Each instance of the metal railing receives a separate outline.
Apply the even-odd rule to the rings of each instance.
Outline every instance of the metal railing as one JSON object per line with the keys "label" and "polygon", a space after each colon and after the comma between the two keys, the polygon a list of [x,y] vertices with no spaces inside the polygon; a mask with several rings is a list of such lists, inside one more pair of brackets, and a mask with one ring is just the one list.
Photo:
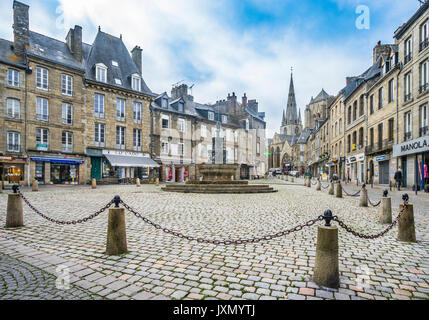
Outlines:
{"label": "metal railing", "polygon": [[429,38],[428,38],[424,39],[424,40],[420,42],[420,51],[422,51],[429,46]]}
{"label": "metal railing", "polygon": [[426,127],[422,127],[419,129],[420,137],[421,137],[427,134],[428,134],[428,126],[424,126]]}
{"label": "metal railing", "polygon": [[404,57],[404,65],[411,61],[412,57],[412,53],[410,53]]}
{"label": "metal railing", "polygon": [[421,87],[420,85],[419,92],[421,95],[422,93],[427,91],[429,87],[429,83],[427,83],[423,85]]}

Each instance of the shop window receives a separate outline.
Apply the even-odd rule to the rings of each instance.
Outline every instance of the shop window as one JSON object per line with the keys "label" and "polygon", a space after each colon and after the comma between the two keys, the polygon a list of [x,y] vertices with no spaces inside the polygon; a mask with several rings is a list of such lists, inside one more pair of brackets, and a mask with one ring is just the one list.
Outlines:
{"label": "shop window", "polygon": [[40,182],[38,183],[43,183],[44,181],[44,175],[45,167],[44,162],[36,162],[35,167],[35,179]]}

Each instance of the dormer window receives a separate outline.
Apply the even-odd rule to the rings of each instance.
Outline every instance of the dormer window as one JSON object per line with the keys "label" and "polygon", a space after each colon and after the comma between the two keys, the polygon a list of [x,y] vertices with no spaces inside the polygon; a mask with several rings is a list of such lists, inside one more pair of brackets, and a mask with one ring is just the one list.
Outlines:
{"label": "dormer window", "polygon": [[183,102],[179,102],[178,107],[178,111],[180,112],[184,112],[184,103]]}
{"label": "dormer window", "polygon": [[105,83],[107,82],[107,67],[103,64],[97,64],[96,67],[96,81],[102,82]]}
{"label": "dormer window", "polygon": [[168,99],[166,98],[162,98],[162,103],[161,107],[165,109],[169,108],[168,107]]}
{"label": "dormer window", "polygon": [[222,115],[222,123],[224,123],[224,124],[228,122],[228,117],[226,115]]}
{"label": "dormer window", "polygon": [[122,85],[122,81],[120,79],[116,78],[115,79],[115,84],[120,85]]}
{"label": "dormer window", "polygon": [[135,74],[136,75],[132,75],[132,89],[136,91],[141,91],[141,80],[140,76],[139,76]]}
{"label": "dormer window", "polygon": [[112,66],[117,67],[119,67],[119,65],[117,61],[113,60],[112,61]]}
{"label": "dormer window", "polygon": [[210,121],[214,121],[214,112],[208,112],[208,118]]}

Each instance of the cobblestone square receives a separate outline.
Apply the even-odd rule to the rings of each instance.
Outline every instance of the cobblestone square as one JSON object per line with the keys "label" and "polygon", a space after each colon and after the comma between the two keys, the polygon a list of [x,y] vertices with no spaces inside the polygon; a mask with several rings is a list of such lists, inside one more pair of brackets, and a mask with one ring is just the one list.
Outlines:
{"label": "cobblestone square", "polygon": [[[71,225],[60,225],[44,220],[24,204],[24,228],[5,229],[7,194],[0,194],[0,299],[191,299],[248,300],[283,299],[299,300],[326,299],[350,300],[361,299],[381,300],[386,299],[429,299],[429,246],[428,201],[420,201],[414,217],[418,243],[405,243],[397,241],[397,225],[384,237],[374,240],[359,239],[339,228],[340,289],[336,290],[321,288],[312,281],[316,247],[317,228],[322,222],[289,235],[268,241],[228,246],[200,243],[175,237],[147,224],[126,211],[128,253],[120,256],[106,256],[107,212],[83,224]],[[153,185],[131,186],[100,186],[93,190],[89,187],[46,187],[36,193],[24,188],[22,192],[35,207],[49,217],[62,220],[73,220],[86,217],[100,209],[116,195],[146,218],[164,227],[190,236],[213,240],[246,239],[278,233],[318,217],[328,208],[356,231],[374,235],[386,227],[377,223],[378,208],[359,208],[359,198],[346,197],[339,199],[328,195],[327,191],[304,187],[298,182],[294,185],[283,181],[271,180],[261,182],[271,184],[280,192],[249,197],[248,195],[213,195],[166,193]],[[70,289],[57,289],[56,282],[63,277],[70,279]],[[398,205],[394,201],[393,218],[399,213]]]}

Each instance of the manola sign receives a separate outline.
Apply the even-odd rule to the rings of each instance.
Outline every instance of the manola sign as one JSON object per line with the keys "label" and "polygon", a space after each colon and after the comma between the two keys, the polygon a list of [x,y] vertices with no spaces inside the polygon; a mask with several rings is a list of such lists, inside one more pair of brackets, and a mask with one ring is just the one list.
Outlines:
{"label": "manola sign", "polygon": [[425,136],[411,141],[404,142],[404,143],[393,146],[393,156],[396,157],[403,156],[405,155],[419,153],[429,151],[429,136]]}

